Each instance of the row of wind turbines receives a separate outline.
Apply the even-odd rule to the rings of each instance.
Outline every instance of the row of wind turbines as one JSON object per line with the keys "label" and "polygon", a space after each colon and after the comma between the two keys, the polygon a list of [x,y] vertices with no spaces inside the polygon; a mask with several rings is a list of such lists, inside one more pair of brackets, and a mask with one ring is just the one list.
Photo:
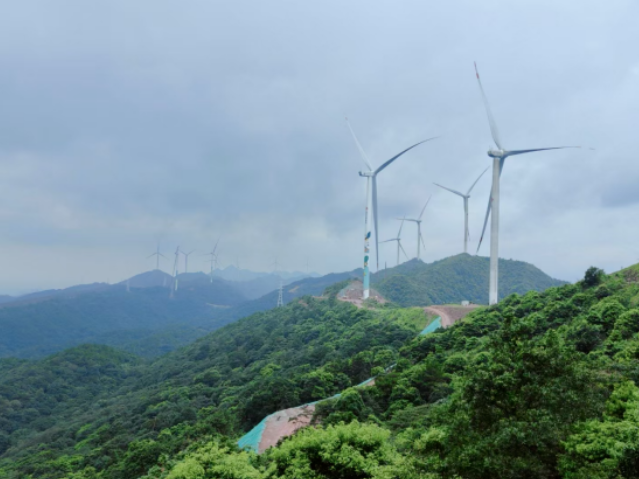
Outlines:
{"label": "row of wind turbines", "polygon": [[[397,265],[400,265],[400,249],[404,254],[407,259],[409,258],[401,244],[401,234],[403,227],[405,221],[417,223],[417,251],[416,258],[421,260],[421,256],[420,246],[423,245],[425,249],[426,247],[421,230],[422,217],[430,201],[431,197],[429,197],[421,211],[417,219],[411,218],[395,218],[401,222],[397,237],[382,241],[379,243],[397,242]],[[477,178],[465,194],[453,189],[434,183],[435,185],[456,195],[463,199],[464,215],[464,253],[468,253],[468,241],[470,237],[468,223],[468,210],[470,194],[474,187],[489,168],[486,168]]]}
{"label": "row of wind turbines", "polygon": [[[475,62],[475,72],[488,120],[491,135],[496,148],[491,148],[487,153],[492,160],[492,185],[481,235],[477,248],[478,252],[484,238],[489,216],[491,221],[489,304],[496,304],[498,300],[498,265],[500,189],[500,180],[506,158],[512,156],[542,151],[581,147],[577,146],[564,146],[517,150],[507,150],[501,141],[496,123],[493,116]],[[367,179],[366,194],[364,252],[363,298],[368,299],[370,295],[370,254],[371,222],[375,232],[376,260],[377,270],[379,270],[378,204],[377,203],[377,175],[404,154],[424,143],[434,140],[439,137],[432,137],[417,143],[407,148],[386,161],[376,169],[372,167],[371,162],[363,149],[347,119],[347,124],[367,170],[359,172],[359,176]],[[402,221],[397,238],[389,239],[381,242],[397,241],[397,261],[399,265],[401,245],[401,233],[404,221],[416,222],[417,226],[417,258],[420,259],[420,243],[425,245],[421,232],[421,219],[428,203],[427,201],[418,218],[397,218]],[[464,252],[467,252],[469,234],[468,229],[468,202],[471,191],[489,167],[482,172],[465,194],[447,187],[434,183],[438,186],[463,198],[464,208]]]}
{"label": "row of wind turbines", "polygon": [[[188,273],[188,262],[189,256],[195,252],[195,249],[188,252],[180,250],[180,246],[177,246],[174,254],[175,258],[171,275],[173,279],[172,291],[177,291],[178,287],[178,282],[179,266],[178,268],[180,253],[184,258],[184,273]],[[213,282],[213,275],[214,271],[218,266],[218,255],[217,250],[219,242],[219,238],[211,252],[207,253],[201,256],[210,256],[210,260],[206,261],[210,264],[210,281]],[[160,258],[169,259],[160,252],[160,245],[158,241],[156,251],[147,257],[147,259],[155,257],[156,259],[156,270],[160,270]]]}

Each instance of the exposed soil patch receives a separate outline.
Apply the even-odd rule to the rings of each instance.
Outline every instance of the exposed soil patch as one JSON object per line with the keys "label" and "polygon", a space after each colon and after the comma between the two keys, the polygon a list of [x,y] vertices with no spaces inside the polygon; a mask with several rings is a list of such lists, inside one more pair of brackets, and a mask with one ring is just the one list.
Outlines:
{"label": "exposed soil patch", "polygon": [[474,304],[469,306],[453,305],[440,305],[425,307],[424,309],[426,313],[437,315],[441,317],[441,323],[442,327],[447,328],[464,317],[479,306]]}

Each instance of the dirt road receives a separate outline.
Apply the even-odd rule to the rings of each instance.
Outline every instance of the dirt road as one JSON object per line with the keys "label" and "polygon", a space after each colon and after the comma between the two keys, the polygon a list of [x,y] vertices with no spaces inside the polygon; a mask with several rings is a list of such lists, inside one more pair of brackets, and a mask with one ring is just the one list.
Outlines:
{"label": "dirt road", "polygon": [[480,305],[471,305],[467,306],[455,305],[437,305],[435,306],[424,307],[425,313],[437,315],[441,317],[441,323],[442,327],[447,328],[464,317]]}

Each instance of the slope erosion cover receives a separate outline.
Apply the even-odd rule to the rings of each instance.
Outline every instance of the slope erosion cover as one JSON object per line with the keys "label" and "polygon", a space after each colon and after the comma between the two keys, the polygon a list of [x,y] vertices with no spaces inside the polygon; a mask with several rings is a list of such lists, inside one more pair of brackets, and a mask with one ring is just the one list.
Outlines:
{"label": "slope erosion cover", "polygon": [[[465,300],[478,304],[488,304],[489,258],[461,254],[428,264],[416,260],[412,260],[395,268],[378,272],[373,277],[373,285],[384,297],[403,306],[427,306],[433,304],[441,304],[458,303]],[[531,290],[542,291],[550,287],[562,285],[566,282],[551,278],[533,265],[519,261],[499,259],[500,280],[499,285],[499,294],[502,298],[514,293],[524,294]]]}
{"label": "slope erosion cover", "polygon": [[[62,396],[53,409],[45,396],[41,410],[37,401],[29,406],[31,413],[5,417],[5,410],[0,410],[0,420],[12,420],[12,432],[4,438],[6,449],[0,459],[0,477],[63,477],[75,470],[100,471],[103,478],[139,477],[161,457],[177,452],[198,439],[211,436],[238,437],[273,411],[330,396],[362,381],[395,361],[400,347],[424,326],[426,317],[421,309],[371,311],[359,309],[331,298],[320,300],[306,297],[298,302],[240,320],[202,338],[190,346],[169,354],[147,365],[137,365],[132,376],[112,385],[109,391],[96,391],[92,397],[82,396],[76,400]],[[49,359],[38,361],[2,361],[18,390],[31,369],[47,369]],[[66,369],[55,372],[61,382],[69,382],[70,371]],[[70,354],[83,356],[81,350]]]}

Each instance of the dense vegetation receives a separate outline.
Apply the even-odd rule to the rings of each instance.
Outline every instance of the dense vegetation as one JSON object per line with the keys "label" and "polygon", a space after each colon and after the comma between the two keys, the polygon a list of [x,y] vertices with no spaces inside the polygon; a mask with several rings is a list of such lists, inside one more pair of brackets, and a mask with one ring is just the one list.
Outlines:
{"label": "dense vegetation", "polygon": [[[373,275],[373,286],[386,298],[402,306],[427,306],[433,304],[458,303],[465,300],[478,304],[488,304],[489,258],[460,254],[427,264],[414,259],[395,268],[381,271]],[[499,284],[499,294],[502,298],[514,293],[524,294],[531,290],[542,291],[550,287],[562,285],[566,282],[553,279],[531,264],[519,261],[500,259],[499,264],[500,279]]]}
{"label": "dense vegetation", "polygon": [[[128,361],[117,391],[97,397],[85,413],[38,431],[30,417],[13,426],[17,432],[3,439],[8,446],[3,456],[0,474],[9,477],[133,478],[143,476],[157,478],[461,478],[639,478],[639,268],[608,276],[593,268],[580,283],[505,298],[499,305],[478,310],[453,327],[418,338],[420,310],[361,310],[333,301],[308,298],[289,306],[241,320],[147,366]],[[307,428],[261,456],[237,450],[232,440],[273,411],[344,390],[338,399],[322,402],[316,409],[317,428]],[[44,368],[44,362],[0,361],[0,375],[12,374],[14,384],[21,383],[16,371],[29,365]],[[370,373],[379,375],[373,388],[349,388]]]}
{"label": "dense vegetation", "polygon": [[[3,453],[0,460],[0,477],[64,477],[74,470],[90,477],[97,470],[104,477],[122,478],[137,477],[163,458],[167,460],[190,444],[198,446],[204,439],[214,441],[222,448],[232,444],[228,439],[248,429],[275,410],[327,397],[362,381],[396,361],[399,349],[425,325],[426,318],[420,309],[367,311],[330,299],[306,297],[298,302],[238,321],[152,363],[138,363],[128,355],[103,347],[79,347],[40,361],[6,360],[0,361],[0,383],[7,386],[0,391],[4,407],[0,409],[0,421],[3,425]],[[90,382],[86,380],[90,370],[95,373]],[[71,394],[75,386],[81,394]]]}

